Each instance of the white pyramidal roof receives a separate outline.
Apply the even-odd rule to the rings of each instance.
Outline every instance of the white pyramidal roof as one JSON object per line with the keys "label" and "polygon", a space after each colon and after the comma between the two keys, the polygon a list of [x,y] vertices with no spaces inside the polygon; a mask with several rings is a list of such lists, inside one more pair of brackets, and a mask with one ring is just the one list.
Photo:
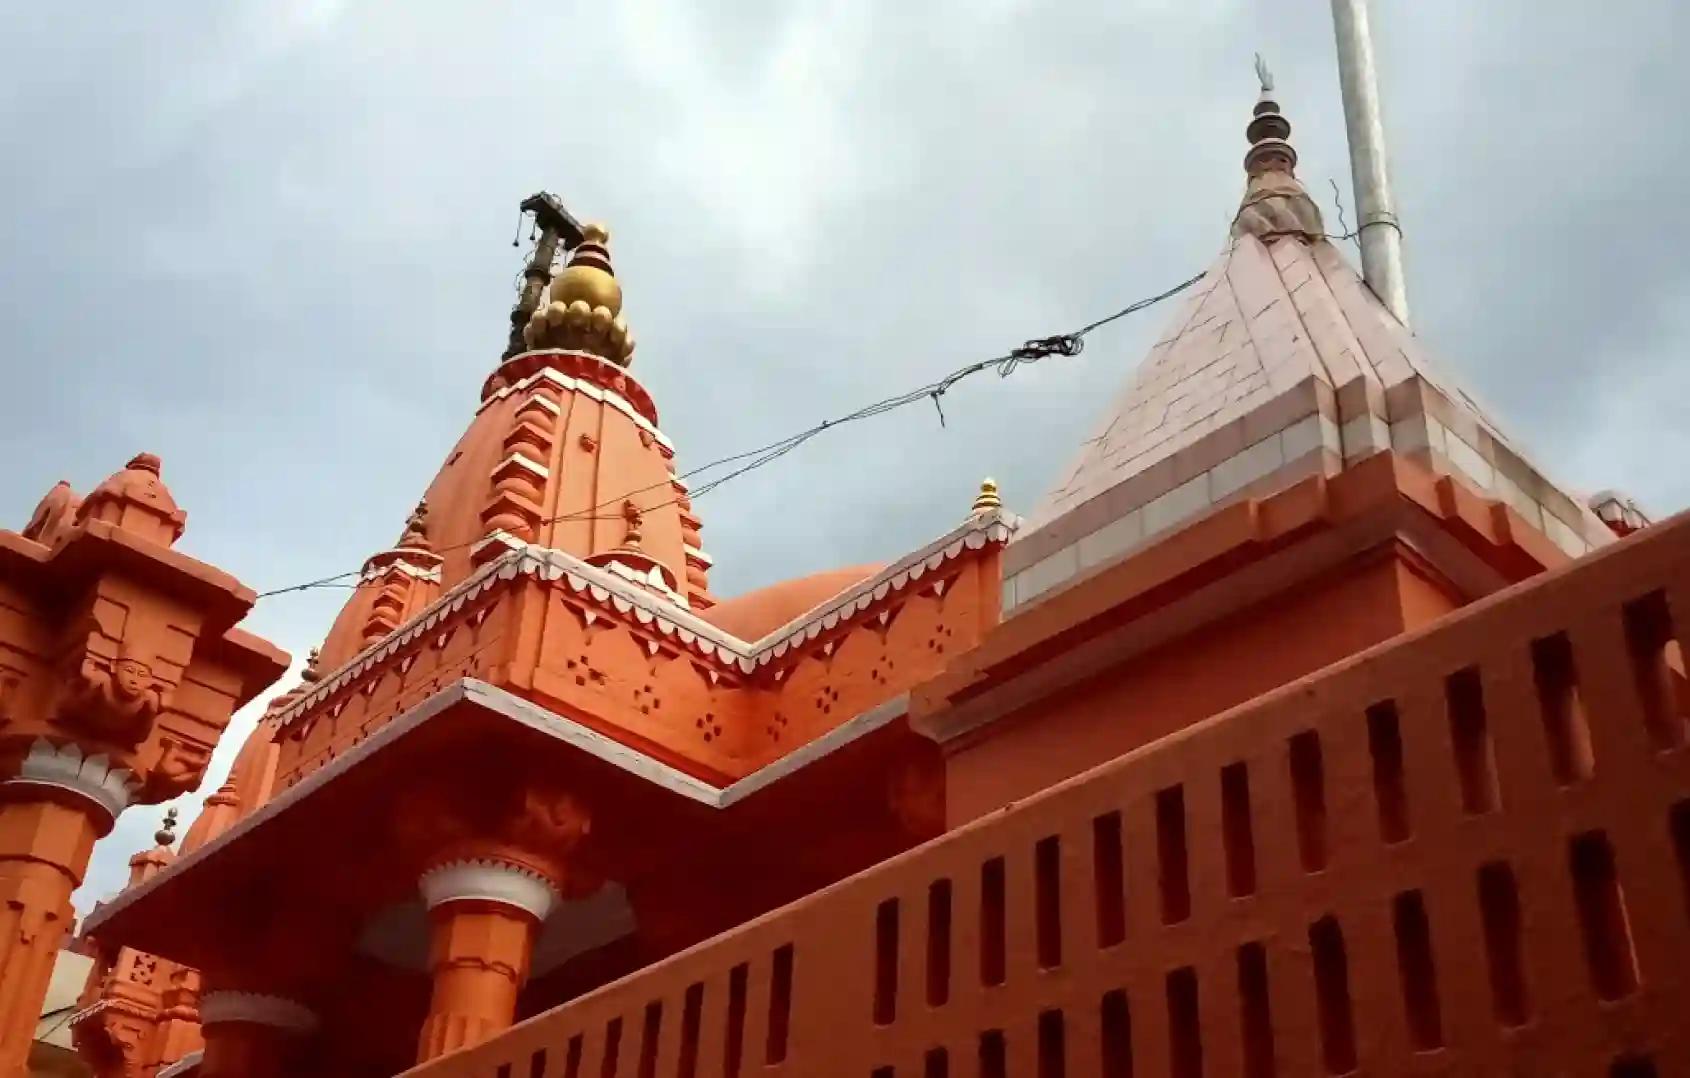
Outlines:
{"label": "white pyramidal roof", "polygon": [[[1269,101],[1266,119],[1280,124],[1251,148],[1252,177],[1232,238],[1020,531],[1005,556],[1006,608],[1028,603],[1098,565],[1117,560],[1160,534],[1233,500],[1273,493],[1311,474],[1335,474],[1356,460],[1389,449],[1456,477],[1509,506],[1575,557],[1615,537],[1580,498],[1546,478],[1485,407],[1438,364],[1423,345],[1378,299],[1320,228],[1319,212],[1290,172],[1296,155],[1283,140],[1290,127]],[[1265,116],[1259,104],[1252,135]]]}

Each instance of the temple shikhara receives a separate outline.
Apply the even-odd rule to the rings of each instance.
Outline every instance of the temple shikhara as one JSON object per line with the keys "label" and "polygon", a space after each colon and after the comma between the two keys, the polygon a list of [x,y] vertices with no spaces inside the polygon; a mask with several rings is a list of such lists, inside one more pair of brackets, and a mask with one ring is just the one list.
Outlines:
{"label": "temple shikhara", "polygon": [[[1558,483],[1409,328],[1392,247],[1364,246],[1382,277],[1357,270],[1297,177],[1291,127],[1267,75],[1246,126],[1242,195],[1229,234],[1192,237],[1208,271],[1154,314],[1165,326],[1102,413],[1076,399],[1073,461],[1019,514],[992,482],[959,484],[953,527],[919,548],[731,597],[712,592],[704,525],[637,367],[608,233],[543,194],[523,203],[540,228],[503,354],[467,368],[463,434],[386,549],[374,551],[297,683],[272,696],[221,786],[132,860],[129,885],[90,913],[74,938],[94,964],[68,1026],[89,1074],[216,1076],[1066,1078],[1441,1074],[1690,1075],[1690,688],[1690,518],[1654,523],[1624,494],[1583,495]],[[280,678],[288,657],[239,627],[255,593],[172,548],[185,526],[156,458],[142,454],[85,497],[55,486],[23,531],[0,536],[0,1074],[23,1073],[90,847],[124,809],[194,791],[231,714]]]}

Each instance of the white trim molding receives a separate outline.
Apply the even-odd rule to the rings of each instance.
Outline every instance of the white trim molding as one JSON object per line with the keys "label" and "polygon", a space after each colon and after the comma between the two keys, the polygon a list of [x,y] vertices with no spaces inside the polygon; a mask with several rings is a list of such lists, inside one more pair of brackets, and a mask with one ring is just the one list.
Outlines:
{"label": "white trim molding", "polygon": [[496,903],[517,908],[531,915],[538,923],[544,921],[560,897],[557,888],[539,873],[502,860],[488,859],[453,860],[428,870],[419,877],[419,885],[426,907],[431,910],[447,902],[471,900]]}
{"label": "white trim molding", "polygon": [[318,1018],[313,1011],[294,1000],[283,996],[241,991],[209,991],[202,996],[199,1007],[202,1027],[208,1027],[219,1024],[241,1022],[267,1026],[300,1035],[309,1034],[317,1028]]}
{"label": "white trim molding", "polygon": [[892,607],[912,588],[942,587],[947,563],[992,545],[1006,545],[1021,525],[1021,519],[1002,509],[972,515],[962,526],[754,640],[744,640],[710,623],[678,601],[561,550],[528,544],[505,532],[495,531],[471,546],[472,557],[480,558],[488,547],[506,548],[395,630],[325,675],[276,716],[283,727],[360,678],[401,649],[411,647],[468,605],[521,577],[562,584],[576,601],[626,618],[625,624],[650,629],[650,639],[665,638],[719,672],[746,677],[790,654],[796,657],[825,634],[846,632],[856,619],[879,617],[884,625]]}
{"label": "white trim molding", "polygon": [[58,747],[45,738],[36,738],[22,762],[17,776],[5,781],[5,785],[25,785],[47,787],[68,791],[96,805],[114,821],[131,802],[141,783],[129,769],[113,765],[108,755],[96,753],[85,757],[81,748],[73,742]]}

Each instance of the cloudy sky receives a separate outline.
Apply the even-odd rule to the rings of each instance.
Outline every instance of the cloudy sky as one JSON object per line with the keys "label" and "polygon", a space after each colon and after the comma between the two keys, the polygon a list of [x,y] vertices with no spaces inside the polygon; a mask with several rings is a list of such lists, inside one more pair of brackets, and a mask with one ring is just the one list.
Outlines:
{"label": "cloudy sky", "polygon": [[[1125,0],[692,4],[630,0],[593,4],[245,2],[79,7],[0,0],[0,132],[9,166],[0,172],[0,358],[1,513],[18,528],[54,479],[87,490],[138,450],[156,451],[191,522],[181,547],[264,589],[352,568],[391,538],[473,411],[480,382],[497,357],[522,251],[511,248],[518,199],[541,186],[559,193],[580,216],[608,221],[645,381],[687,466],[749,448],[1034,337],[1070,328],[1197,273],[1220,248],[1238,196],[1255,50],[1274,67],[1308,184],[1335,223],[1329,177],[1351,198],[1326,0]],[[1549,471],[1576,487],[1622,486],[1661,514],[1689,503],[1690,267],[1673,244],[1690,231],[1683,189],[1690,153],[1681,110],[1690,86],[1676,43],[1690,36],[1690,9],[1656,0],[1376,0],[1382,69],[1417,329],[1500,410]],[[723,595],[833,565],[892,558],[954,525],[983,475],[998,476],[1011,506],[1029,509],[1157,331],[1166,309],[1100,331],[1082,357],[970,382],[947,398],[948,428],[925,406],[836,432],[699,502]],[[297,655],[314,645],[345,593],[319,591],[264,601],[247,624]],[[98,853],[82,902],[112,892],[160,810],[132,810]],[[185,815],[213,789],[251,718],[244,716]]]}

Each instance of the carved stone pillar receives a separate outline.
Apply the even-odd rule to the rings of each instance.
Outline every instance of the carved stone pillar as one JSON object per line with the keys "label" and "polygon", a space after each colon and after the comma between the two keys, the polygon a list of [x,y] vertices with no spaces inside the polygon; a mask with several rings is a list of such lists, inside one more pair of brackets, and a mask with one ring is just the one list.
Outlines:
{"label": "carved stone pillar", "polygon": [[199,1008],[205,1045],[203,1058],[197,1073],[203,1078],[281,1078],[289,1072],[288,1062],[302,1039],[316,1030],[317,1017],[309,1008],[287,997],[242,991],[210,991],[203,995]]}
{"label": "carved stone pillar", "polygon": [[69,896],[82,879],[95,842],[130,803],[159,803],[195,788],[231,713],[273,681],[287,666],[285,654],[234,627],[254,601],[253,593],[226,574],[171,550],[186,519],[161,480],[158,458],[143,453],[81,500],[63,483],[51,490],[22,532],[0,531],[0,652],[0,1077],[23,1072],[54,960],[72,918]]}
{"label": "carved stone pillar", "polygon": [[96,839],[107,832],[128,800],[123,776],[116,775],[101,761],[64,754],[45,744],[26,758],[18,778],[0,783],[0,1075],[22,1074],[56,956],[74,918],[69,896],[81,882]]}
{"label": "carved stone pillar", "polygon": [[419,1034],[418,1059],[419,1063],[485,1040],[513,1024],[518,994],[527,979],[536,932],[558,898],[558,887],[534,870],[500,859],[455,860],[427,871],[418,882],[431,919],[430,972],[433,983],[429,1013]]}

